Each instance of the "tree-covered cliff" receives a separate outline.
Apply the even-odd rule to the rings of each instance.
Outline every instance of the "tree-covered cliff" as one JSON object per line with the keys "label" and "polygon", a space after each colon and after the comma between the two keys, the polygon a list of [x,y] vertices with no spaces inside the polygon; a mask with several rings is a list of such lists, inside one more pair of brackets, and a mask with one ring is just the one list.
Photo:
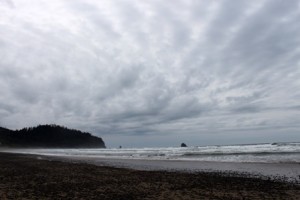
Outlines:
{"label": "tree-covered cliff", "polygon": [[103,140],[99,137],[94,136],[89,133],[76,130],[56,125],[40,125],[36,127],[24,128],[20,130],[15,131],[0,127],[0,146],[5,147],[20,147],[47,148],[105,148],[105,144]]}

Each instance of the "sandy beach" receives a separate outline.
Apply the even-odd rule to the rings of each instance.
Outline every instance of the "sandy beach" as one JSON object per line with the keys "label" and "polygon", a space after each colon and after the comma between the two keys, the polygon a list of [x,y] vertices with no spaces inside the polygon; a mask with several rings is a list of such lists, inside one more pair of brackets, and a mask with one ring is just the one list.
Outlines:
{"label": "sandy beach", "polygon": [[91,165],[93,164],[52,161],[41,159],[31,156],[18,154],[0,153],[0,198],[3,199],[300,199],[300,186],[296,184],[265,179],[255,177],[230,176],[225,173],[217,172],[202,172],[192,173],[143,170],[137,170],[121,168]]}
{"label": "sandy beach", "polygon": [[166,160],[128,159],[106,158],[102,158],[90,156],[89,157],[79,156],[44,156],[36,155],[36,157],[50,160],[74,162],[79,163],[86,163],[95,165],[100,166],[108,166],[120,168],[127,168],[136,170],[159,171],[169,171],[173,172],[175,171],[192,173],[201,172],[224,172],[237,176],[241,175],[243,176],[258,177],[268,179],[274,179],[287,181],[300,183],[300,163],[254,163],[232,162],[217,162],[181,160]]}

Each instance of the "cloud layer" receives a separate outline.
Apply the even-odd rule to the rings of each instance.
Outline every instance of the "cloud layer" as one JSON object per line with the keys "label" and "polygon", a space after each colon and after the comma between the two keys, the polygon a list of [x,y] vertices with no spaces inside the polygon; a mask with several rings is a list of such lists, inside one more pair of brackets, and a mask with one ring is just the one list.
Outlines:
{"label": "cloud layer", "polygon": [[18,128],[46,123],[56,123],[93,132],[108,138],[132,138],[142,136],[155,138],[164,137],[182,137],[201,138],[214,134],[227,133],[236,138],[244,137],[248,138],[247,134],[259,134],[263,139],[268,136],[287,140],[300,139],[299,133],[300,129],[300,5],[298,0],[283,1],[279,0],[236,1],[152,0],[141,1],[137,0],[55,0],[51,1],[41,0],[0,0],[0,125],[12,128]]}

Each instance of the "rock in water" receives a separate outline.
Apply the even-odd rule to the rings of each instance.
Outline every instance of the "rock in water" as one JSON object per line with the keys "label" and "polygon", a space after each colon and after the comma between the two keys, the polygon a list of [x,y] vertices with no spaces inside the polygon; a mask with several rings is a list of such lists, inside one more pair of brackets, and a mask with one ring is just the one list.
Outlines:
{"label": "rock in water", "polygon": [[181,147],[186,147],[188,146],[184,143],[181,143]]}

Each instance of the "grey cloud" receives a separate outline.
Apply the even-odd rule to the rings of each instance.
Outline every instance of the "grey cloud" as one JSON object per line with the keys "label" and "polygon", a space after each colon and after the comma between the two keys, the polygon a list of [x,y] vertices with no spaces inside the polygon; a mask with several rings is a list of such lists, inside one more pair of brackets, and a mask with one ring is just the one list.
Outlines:
{"label": "grey cloud", "polygon": [[205,38],[207,38],[205,42],[211,44],[210,48],[214,49],[226,41],[230,34],[231,34],[229,30],[242,20],[249,6],[249,1],[237,1],[233,2],[229,0],[226,1],[222,1],[220,6],[219,4],[219,7],[218,12],[213,19],[205,34]]}
{"label": "grey cloud", "polygon": [[[1,17],[0,42],[0,85],[2,92],[0,99],[0,119],[1,125],[12,128],[35,125],[39,123],[56,123],[93,132],[109,138],[115,135],[133,137],[167,135],[174,138],[181,134],[191,135],[199,139],[205,134],[212,135],[223,131],[239,138],[248,130],[269,134],[280,127],[281,134],[292,129],[297,131],[300,117],[299,106],[300,71],[299,64],[299,40],[300,28],[298,22],[300,18],[298,1],[224,1],[138,1],[134,0],[97,2],[93,0],[59,1],[32,0],[31,4],[24,2],[17,2],[14,10],[6,6],[0,8]],[[6,1],[0,1],[8,5]]]}
{"label": "grey cloud", "polygon": [[[284,36],[289,30],[284,29],[281,25],[280,20],[284,17],[288,17],[292,12],[297,10],[297,1],[293,1],[288,3],[280,1],[269,1],[263,5],[261,9],[250,16],[248,20],[245,20],[244,25],[236,35],[231,43],[229,47],[229,52],[235,52],[239,55],[238,59],[243,59],[243,62],[248,61],[253,62],[255,58],[261,62],[255,62],[258,63],[249,69],[256,69],[263,66],[270,67],[274,65],[266,65],[265,61],[271,62],[278,57],[275,56],[279,56],[284,52],[280,52],[276,55],[273,54],[277,52],[275,48],[277,44],[281,43],[281,40],[287,41],[292,38],[285,38]],[[267,57],[270,59],[263,59]],[[283,37],[278,37],[280,35]]]}

